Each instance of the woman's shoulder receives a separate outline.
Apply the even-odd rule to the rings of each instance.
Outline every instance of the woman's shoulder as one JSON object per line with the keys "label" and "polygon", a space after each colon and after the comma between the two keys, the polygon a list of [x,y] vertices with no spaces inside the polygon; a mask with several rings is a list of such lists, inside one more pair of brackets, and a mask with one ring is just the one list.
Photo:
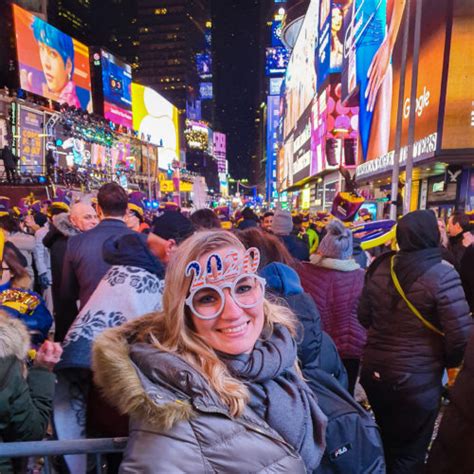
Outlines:
{"label": "woman's shoulder", "polygon": [[[148,365],[147,356],[158,350],[148,344],[138,343],[134,341],[137,332],[144,323],[144,318],[150,318],[155,315],[148,315],[143,318],[139,318],[119,327],[107,330],[98,336],[94,344],[92,365],[94,376],[94,380],[110,403],[116,407],[122,413],[138,419],[146,419],[158,429],[168,429],[177,422],[188,419],[192,416],[193,410],[187,398],[169,386],[153,378],[153,374],[147,373]],[[138,350],[141,354],[142,360],[136,355]],[[158,362],[163,364],[164,358]]]}

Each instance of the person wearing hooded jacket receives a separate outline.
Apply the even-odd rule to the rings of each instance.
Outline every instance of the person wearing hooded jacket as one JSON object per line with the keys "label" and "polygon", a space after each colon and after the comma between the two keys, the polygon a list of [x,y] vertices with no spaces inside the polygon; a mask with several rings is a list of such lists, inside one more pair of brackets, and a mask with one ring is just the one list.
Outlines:
{"label": "person wearing hooded jacket", "polygon": [[52,291],[55,325],[55,340],[61,342],[64,338],[72,322],[68,308],[63,305],[63,300],[61,296],[61,286],[64,260],[69,239],[93,228],[97,225],[98,221],[96,213],[92,206],[88,203],[84,202],[78,202],[72,205],[69,213],[59,210],[55,210],[56,214],[52,216],[49,230],[43,239],[44,246],[49,249],[51,261]]}
{"label": "person wearing hooded jacket", "polygon": [[299,276],[295,270],[281,262],[273,262],[261,269],[259,274],[267,280],[267,289],[276,296],[284,299],[290,308],[295,314],[301,324],[298,342],[298,355],[305,378],[310,380],[317,378],[317,368],[321,369],[333,376],[347,391],[348,387],[348,376],[332,338],[325,332],[321,330],[320,314],[312,297],[302,288]]}
{"label": "person wearing hooded jacket", "polygon": [[[66,335],[63,343],[64,353],[56,368],[58,375],[58,388],[55,400],[55,418],[58,437],[67,439],[72,435],[80,437],[82,428],[71,421],[76,418],[70,414],[77,412],[87,415],[88,424],[87,429],[89,435],[98,436],[115,436],[127,434],[127,419],[118,415],[101,397],[91,379],[91,362],[92,346],[95,340],[105,329],[119,326],[146,313],[161,309],[164,280],[164,266],[157,257],[149,248],[147,234],[132,233],[106,240],[103,246],[103,259],[111,267],[78,315]],[[68,457],[67,461],[71,472],[83,472],[85,457]],[[73,399],[70,395],[70,387],[79,386],[82,394]]]}
{"label": "person wearing hooded jacket", "polygon": [[[55,382],[55,377],[51,370],[61,353],[61,349],[58,344],[54,344],[48,341],[40,347],[36,355],[35,362],[31,369],[27,371],[25,363],[30,346],[30,337],[26,328],[22,321],[0,310],[0,442],[27,441],[41,440],[45,433],[52,410],[52,404]],[[0,473],[5,474],[16,472],[15,461],[5,458],[0,458]]]}
{"label": "person wearing hooded jacket", "polygon": [[[435,215],[431,210],[421,210],[408,213],[398,222],[396,236],[400,250],[396,253],[386,253],[377,258],[369,268],[358,309],[358,316],[362,325],[368,329],[368,339],[364,350],[361,374],[361,382],[367,394],[382,434],[388,473],[416,473],[422,471],[425,456],[439,408],[442,390],[442,376],[444,368],[456,367],[461,363],[473,323],[457,271],[448,263],[442,260],[439,231]],[[425,320],[423,321],[415,315],[395,287],[392,274],[396,276],[407,299]]]}
{"label": "person wearing hooded jacket", "polygon": [[277,237],[257,228],[252,228],[239,233],[238,237],[247,248],[254,247],[260,249],[261,261],[260,276],[266,279],[266,287],[270,294],[277,298],[282,298],[297,317],[300,324],[298,328],[298,355],[304,376],[308,379],[315,379],[318,367],[336,378],[347,391],[348,385],[347,373],[338,354],[335,344],[329,335],[321,329],[320,313],[312,297],[303,288],[298,274],[292,265],[299,267],[284,245]]}
{"label": "person wearing hooded jacket", "polygon": [[326,233],[318,248],[317,253],[312,255],[309,263],[304,263],[298,268],[303,288],[313,297],[320,312],[323,329],[328,333],[335,342],[338,352],[347,371],[349,382],[349,392],[353,395],[359,370],[359,364],[366,338],[366,332],[357,319],[357,307],[364,282],[364,272],[353,258],[353,242],[352,231],[344,226],[341,221],[334,219],[326,227]]}

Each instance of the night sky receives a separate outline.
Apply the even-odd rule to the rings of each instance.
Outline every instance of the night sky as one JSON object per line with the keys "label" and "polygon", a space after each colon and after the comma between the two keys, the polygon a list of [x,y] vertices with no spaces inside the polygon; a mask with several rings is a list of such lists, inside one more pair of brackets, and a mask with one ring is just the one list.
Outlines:
{"label": "night sky", "polygon": [[255,125],[256,110],[258,105],[259,72],[259,60],[260,2],[256,0],[212,0],[213,18],[214,85],[216,105],[216,120],[215,129],[220,130],[227,134],[227,151],[230,175],[234,178],[247,178],[253,183],[257,177],[252,174],[251,156],[256,153],[257,143],[257,135]]}

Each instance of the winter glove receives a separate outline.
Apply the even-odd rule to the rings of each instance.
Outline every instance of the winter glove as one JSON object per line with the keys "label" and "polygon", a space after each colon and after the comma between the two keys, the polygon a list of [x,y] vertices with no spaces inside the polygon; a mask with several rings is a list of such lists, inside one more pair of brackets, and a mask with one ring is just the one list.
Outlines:
{"label": "winter glove", "polygon": [[51,284],[51,283],[48,276],[46,272],[41,274],[40,274],[38,278],[38,283],[41,290],[46,290]]}

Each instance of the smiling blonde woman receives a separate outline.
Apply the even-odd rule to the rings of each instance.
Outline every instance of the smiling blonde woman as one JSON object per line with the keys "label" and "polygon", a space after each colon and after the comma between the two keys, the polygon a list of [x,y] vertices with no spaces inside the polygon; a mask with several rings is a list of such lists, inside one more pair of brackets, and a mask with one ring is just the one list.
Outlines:
{"label": "smiling blonde woman", "polygon": [[120,473],[216,472],[236,473],[247,472],[312,472],[318,465],[324,450],[326,418],[319,408],[315,397],[301,377],[296,365],[296,344],[294,340],[294,317],[289,310],[272,304],[265,300],[265,281],[256,274],[259,263],[259,252],[256,248],[246,250],[234,235],[225,231],[207,231],[196,233],[182,244],[167,268],[162,312],[150,314],[125,326],[107,331],[97,340],[94,350],[95,380],[108,398],[121,412],[130,416],[130,437]]}

